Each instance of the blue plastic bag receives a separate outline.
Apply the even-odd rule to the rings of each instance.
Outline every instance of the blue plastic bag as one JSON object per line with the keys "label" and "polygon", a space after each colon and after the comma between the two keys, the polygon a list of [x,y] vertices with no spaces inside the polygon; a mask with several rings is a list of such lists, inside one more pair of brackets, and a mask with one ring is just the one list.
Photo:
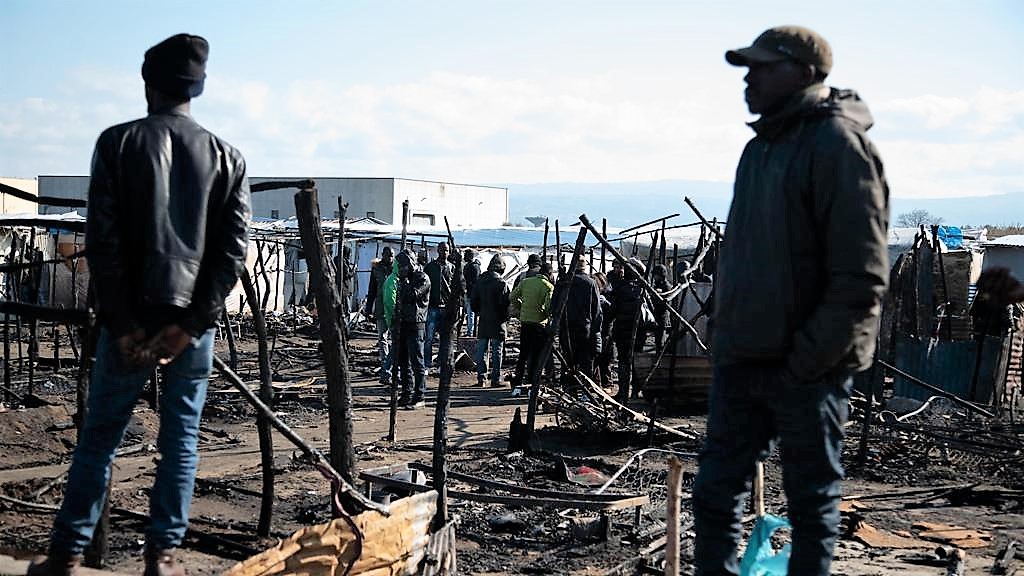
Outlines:
{"label": "blue plastic bag", "polygon": [[777,530],[792,527],[786,519],[768,514],[758,519],[753,529],[740,565],[740,576],[786,576],[787,572],[791,545],[787,544],[777,551],[772,548],[771,537]]}

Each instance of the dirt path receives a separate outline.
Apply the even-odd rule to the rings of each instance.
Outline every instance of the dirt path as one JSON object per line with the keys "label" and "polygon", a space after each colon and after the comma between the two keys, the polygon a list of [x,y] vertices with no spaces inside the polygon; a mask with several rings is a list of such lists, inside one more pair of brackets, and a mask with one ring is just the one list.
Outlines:
{"label": "dirt path", "polygon": [[[631,512],[611,515],[613,538],[607,542],[582,542],[572,537],[573,514],[547,509],[510,509],[505,506],[453,501],[452,510],[464,519],[459,531],[460,566],[466,574],[598,574],[632,556],[646,543],[632,537],[658,523],[655,506],[643,510],[646,520],[637,525]],[[253,539],[259,508],[260,473],[258,443],[252,414],[223,383],[213,383],[207,407],[197,487],[192,510],[195,532],[207,535],[187,539],[182,555],[192,574],[217,574],[246,555],[238,546],[259,550],[276,542],[273,538],[262,541]],[[609,476],[641,448],[642,433],[625,438],[563,431],[546,432],[542,439],[547,452],[566,455],[565,464],[553,456],[505,456],[509,424],[516,407],[526,408],[526,397],[510,398],[508,388],[476,388],[474,374],[459,373],[453,390],[450,430],[453,469],[487,478],[569,492],[584,489],[566,482],[563,467],[585,464]],[[968,568],[978,574],[989,568],[1001,544],[1009,538],[1024,542],[1024,522],[1020,503],[971,503],[954,507],[941,498],[928,503],[911,497],[891,500],[865,500],[843,519],[849,525],[857,518],[881,532],[919,539],[921,522],[962,526],[982,533],[981,547],[968,549]],[[0,414],[0,442],[13,448],[0,452],[0,487],[8,495],[24,499],[50,482],[54,487],[37,498],[41,503],[58,504],[63,490],[58,479],[65,471],[74,431],[46,431],[70,419],[74,396],[63,395],[63,405]],[[427,409],[399,412],[399,442],[391,447],[382,440],[388,428],[387,391],[369,375],[373,361],[371,340],[353,340],[355,444],[360,469],[407,461],[429,462],[432,439],[434,377],[430,377]],[[313,470],[293,458],[298,452],[275,432],[275,511],[272,536],[282,537],[303,526],[329,519],[329,485]],[[140,450],[117,459],[113,477],[113,503],[121,507],[145,513],[153,470],[156,416],[141,403],[125,444]],[[910,556],[929,552],[938,542],[928,540],[922,549],[886,548],[866,545],[851,526],[837,548],[833,573],[855,576],[874,574],[944,575],[944,567],[909,563]],[[276,409],[289,425],[323,451],[327,450],[326,414],[317,379],[307,389],[280,396]],[[18,555],[43,551],[53,516],[0,506],[0,551]],[[112,568],[127,573],[141,572],[142,524],[138,521],[114,518]],[[289,362],[279,362],[277,380],[303,383],[322,376],[322,367],[303,359],[316,357],[312,342],[295,336],[277,344],[297,351]],[[639,490],[655,499],[664,498],[663,459],[651,458],[622,476],[622,491]],[[912,487],[867,481],[873,475],[855,470],[843,486],[846,494],[875,495]],[[768,510],[786,513],[777,463],[768,464]],[[920,487],[954,483],[958,473],[930,468],[926,475],[918,469],[913,477]],[[496,526],[494,518],[511,513],[522,527],[510,532]],[[702,416],[675,420],[702,431]],[[696,470],[695,458],[684,462],[687,486]],[[239,370],[247,379],[256,377],[252,360]],[[541,415],[538,426],[554,426],[553,415]],[[679,451],[693,452],[699,444],[677,445]],[[980,475],[966,471],[961,476],[974,479]],[[692,544],[692,533],[683,545]]]}

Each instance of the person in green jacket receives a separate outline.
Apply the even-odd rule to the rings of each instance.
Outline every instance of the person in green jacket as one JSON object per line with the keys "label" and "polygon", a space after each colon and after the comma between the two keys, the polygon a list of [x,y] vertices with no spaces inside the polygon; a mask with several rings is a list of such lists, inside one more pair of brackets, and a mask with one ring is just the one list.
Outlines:
{"label": "person in green jacket", "polygon": [[778,442],[793,538],[787,573],[802,576],[828,575],[839,530],[840,481],[844,478],[840,458],[853,374],[871,366],[879,326],[880,304],[888,279],[887,241],[889,192],[878,152],[866,134],[874,119],[856,92],[827,87],[823,82],[832,69],[832,51],[824,37],[804,27],[785,26],[765,31],[748,47],[726,52],[728,63],[747,68],[745,98],[750,112],[761,116],[750,125],[756,134],[745,147],[736,172],[733,199],[715,276],[713,371],[706,439],[693,491],[696,574],[701,575],[739,574],[736,551],[742,531],[743,503],[757,462]]}
{"label": "person in green jacket", "polygon": [[521,323],[520,336],[520,348],[512,383],[512,395],[517,396],[521,394],[523,384],[524,368],[527,379],[526,384],[531,384],[535,376],[546,337],[546,329],[551,313],[551,300],[554,287],[550,278],[550,264],[537,261],[531,267],[524,279],[512,291],[510,299],[513,310],[518,310]]}
{"label": "person in green jacket", "polygon": [[381,297],[382,301],[383,314],[386,327],[390,330],[393,326],[393,322],[397,300],[398,266],[397,260],[392,260],[392,272],[387,276],[383,284]]}

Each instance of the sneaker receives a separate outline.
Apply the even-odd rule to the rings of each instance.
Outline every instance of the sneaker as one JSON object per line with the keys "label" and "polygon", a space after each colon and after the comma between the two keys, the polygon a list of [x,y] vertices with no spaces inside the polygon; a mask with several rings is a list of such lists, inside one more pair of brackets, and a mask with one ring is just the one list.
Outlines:
{"label": "sneaker", "polygon": [[478,379],[477,384],[476,382],[476,387],[484,387],[485,385],[485,380],[483,379]]}
{"label": "sneaker", "polygon": [[493,388],[497,388],[505,386],[499,381],[492,381],[490,385]]}
{"label": "sneaker", "polygon": [[405,394],[404,394],[399,397],[397,404],[400,407],[405,407],[409,404],[410,400],[410,396]]}
{"label": "sneaker", "polygon": [[176,561],[173,549],[160,551],[147,549],[145,553],[145,567],[143,576],[185,576],[185,571],[183,566]]}
{"label": "sneaker", "polygon": [[510,394],[510,397],[517,397],[521,396],[523,392],[522,388],[517,386],[518,387],[513,387]]}
{"label": "sneaker", "polygon": [[73,555],[73,556],[51,553],[50,557],[42,556],[33,559],[29,565],[26,574],[28,576],[75,576],[82,561],[82,555]]}
{"label": "sneaker", "polygon": [[418,399],[414,398],[406,405],[406,409],[413,410],[425,407],[425,401],[421,398]]}

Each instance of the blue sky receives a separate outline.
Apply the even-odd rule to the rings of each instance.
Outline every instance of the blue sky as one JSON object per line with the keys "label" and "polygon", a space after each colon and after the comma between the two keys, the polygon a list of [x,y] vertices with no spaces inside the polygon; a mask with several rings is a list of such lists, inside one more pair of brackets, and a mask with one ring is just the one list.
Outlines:
{"label": "blue sky", "polygon": [[0,175],[32,177],[41,174],[87,174],[92,144],[103,127],[144,115],[140,64],[146,47],[183,30],[205,36],[212,43],[206,93],[194,102],[195,118],[243,150],[252,175],[323,176],[395,176],[476,183],[609,182],[679,179],[729,181],[749,132],[742,96],[742,70],[725,65],[723,51],[747,44],[767,26],[794,23],[814,27],[831,41],[836,56],[831,85],[857,89],[875,113],[877,124],[871,133],[882,153],[895,196],[910,198],[964,196],[1024,191],[1024,75],[1020,74],[1024,1],[699,2],[463,1],[398,2],[124,1],[1,0],[0,53]]}

